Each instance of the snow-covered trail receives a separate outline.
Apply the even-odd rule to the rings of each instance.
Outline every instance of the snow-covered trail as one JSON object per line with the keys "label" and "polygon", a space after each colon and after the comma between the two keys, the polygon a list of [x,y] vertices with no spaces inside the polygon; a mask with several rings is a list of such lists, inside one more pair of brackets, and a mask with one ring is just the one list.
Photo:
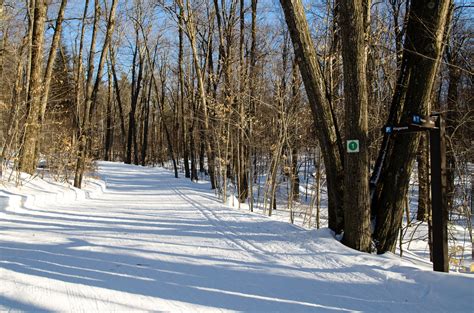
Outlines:
{"label": "snow-covered trail", "polygon": [[106,192],[81,201],[43,205],[21,209],[3,211],[0,220],[0,310],[81,312],[146,311],[196,312],[203,311],[304,312],[473,312],[474,278],[466,276],[433,273],[402,262],[392,255],[376,256],[357,253],[343,246],[332,237],[327,230],[307,231],[257,215],[231,209],[219,203],[206,184],[195,184],[183,179],[175,179],[170,172],[162,169],[137,167],[114,163],[101,162],[98,171],[107,184]]}

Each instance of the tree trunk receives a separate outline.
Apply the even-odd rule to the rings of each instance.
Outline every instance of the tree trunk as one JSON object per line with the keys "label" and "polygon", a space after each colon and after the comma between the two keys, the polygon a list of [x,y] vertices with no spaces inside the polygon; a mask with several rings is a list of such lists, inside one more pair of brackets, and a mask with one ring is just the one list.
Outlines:
{"label": "tree trunk", "polygon": [[[391,108],[388,124],[393,125],[410,123],[413,114],[424,116],[430,114],[430,99],[440,58],[442,54],[445,28],[448,24],[448,11],[451,1],[447,0],[439,0],[437,1],[413,1],[410,8],[401,69]],[[385,136],[371,182],[375,184],[375,190],[372,196],[372,209],[376,214],[374,237],[378,253],[382,253],[395,250],[398,232],[403,214],[404,201],[407,191],[414,158],[419,144],[419,134],[406,134],[402,135]]]}
{"label": "tree trunk", "polygon": [[82,124],[79,141],[78,154],[74,182],[74,186],[77,188],[81,188],[83,176],[85,170],[86,160],[88,156],[88,147],[90,146],[91,138],[91,119],[94,112],[101,79],[102,72],[115,24],[115,13],[118,1],[117,0],[113,0],[108,20],[105,38],[100,57],[94,86],[92,88],[92,78],[94,65],[95,39],[99,21],[100,6],[98,1],[95,2],[95,7],[94,28],[92,38],[89,60],[89,67],[86,92],[86,98]]}
{"label": "tree trunk", "polygon": [[[257,12],[258,0],[251,0],[251,42],[250,51],[249,82],[249,111],[252,116],[255,116],[255,108],[256,86],[257,82],[256,75],[256,67],[257,53],[256,49],[257,41]],[[248,180],[250,197],[250,211],[253,212],[254,204],[253,187],[254,181],[256,178],[256,172],[252,165],[252,157],[256,158],[255,148],[251,145],[248,150],[247,161],[249,176]],[[249,142],[253,142],[253,124],[252,119],[249,118],[247,122],[248,124],[248,138]]]}
{"label": "tree trunk", "polygon": [[[202,73],[201,66],[199,63],[199,58],[196,41],[196,26],[192,18],[192,12],[188,12],[185,24],[187,31],[186,33],[190,42],[192,53],[194,66],[197,79],[198,92],[202,108],[203,120],[203,124],[206,137],[206,151],[208,162],[208,171],[211,183],[211,189],[216,189],[215,174],[215,158],[211,142],[212,141],[212,137],[209,119],[207,96],[204,86],[204,77]],[[181,9],[183,7],[182,0],[178,0]],[[188,9],[189,11],[189,4]]]}
{"label": "tree trunk", "polygon": [[[22,102],[21,99],[21,94],[23,90],[23,74],[24,70],[23,68],[24,62],[23,58],[19,57],[17,62],[16,71],[16,76],[15,83],[12,94],[10,111],[8,117],[8,124],[4,143],[1,148],[0,159],[0,180],[2,176],[3,165],[6,160],[18,129],[19,120],[18,116]],[[19,55],[22,56],[26,44],[22,44],[22,45],[19,51]]]}
{"label": "tree trunk", "polygon": [[[163,123],[163,126],[168,146],[169,154],[172,161],[175,175],[175,178],[178,178],[178,171],[176,159],[170,134],[168,127],[166,123],[164,113],[164,109],[166,86],[166,73],[163,69],[160,74],[161,84],[161,96],[159,101],[159,105],[161,109],[161,115]],[[158,96],[159,92],[156,92],[157,97]],[[156,80],[155,82],[155,87],[156,85]]]}
{"label": "tree trunk", "polygon": [[181,121],[181,138],[183,149],[183,157],[185,173],[185,178],[190,178],[189,157],[189,150],[187,142],[187,133],[184,104],[185,105],[184,81],[183,66],[183,56],[184,52],[183,45],[184,47],[183,28],[184,27],[183,20],[183,8],[180,8],[178,19],[178,25],[179,23],[178,32],[179,41],[178,62],[178,68],[179,90],[180,93],[179,98],[179,105]]}
{"label": "tree trunk", "polygon": [[124,151],[126,154],[126,144],[125,139],[126,135],[125,120],[125,113],[124,113],[122,100],[119,83],[115,67],[115,58],[114,53],[112,47],[111,47],[110,51],[111,67],[114,84],[115,93],[117,102],[117,106],[119,111],[120,123],[121,134],[122,154],[123,155]]}
{"label": "tree trunk", "polygon": [[430,189],[429,168],[430,170],[429,161],[429,147],[428,143],[427,134],[422,134],[418,150],[418,154],[417,158],[418,164],[418,198],[417,221],[427,221],[430,209],[431,209],[430,202]]}
{"label": "tree trunk", "polygon": [[354,249],[367,252],[370,250],[371,239],[370,228],[369,163],[368,134],[368,111],[367,72],[367,55],[366,38],[367,32],[365,15],[371,4],[366,0],[339,0],[342,53],[343,60],[344,78],[345,120],[346,140],[359,140],[359,153],[346,153],[344,158],[345,162],[344,169],[344,214],[344,244]]}
{"label": "tree trunk", "polygon": [[[85,90],[85,106],[83,110],[83,118],[79,125],[78,157],[76,163],[74,186],[77,188],[81,188],[86,159],[87,139],[86,128],[89,127],[89,119],[88,108],[91,104],[91,98],[93,86],[93,75],[95,64],[94,59],[96,40],[96,36],[98,28],[100,13],[100,8],[99,1],[95,0],[94,18],[92,35],[89,54],[87,78]],[[82,63],[82,60],[78,61]]]}
{"label": "tree trunk", "polygon": [[447,191],[446,189],[447,196],[448,210],[451,211],[454,205],[455,187],[456,159],[456,155],[453,142],[454,142],[455,138],[453,138],[456,128],[459,123],[457,122],[459,115],[457,111],[459,94],[458,89],[461,78],[461,70],[458,66],[459,62],[459,47],[453,47],[455,44],[453,46],[449,46],[447,51],[448,71],[448,77],[449,85],[448,83],[447,106],[446,131],[448,138],[448,143],[446,161]]}
{"label": "tree trunk", "polygon": [[41,109],[41,100],[43,93],[42,67],[44,34],[44,27],[46,16],[47,4],[47,0],[37,0],[34,7],[32,35],[31,58],[31,67],[29,79],[30,83],[28,91],[28,100],[26,120],[22,138],[19,159],[19,170],[31,174],[35,172],[37,164],[36,147],[38,143],[41,129],[40,121]]}
{"label": "tree trunk", "polygon": [[80,135],[80,128],[81,126],[80,115],[82,99],[81,98],[81,90],[83,86],[83,61],[84,40],[86,24],[86,20],[89,4],[89,0],[86,0],[85,3],[82,18],[81,32],[79,44],[79,51],[76,60],[75,86],[75,115],[74,124],[76,132],[73,136],[73,141],[75,141],[76,137]]}
{"label": "tree trunk", "polygon": [[[139,37],[138,26],[136,26],[135,35],[136,35],[136,39],[132,63],[132,70],[131,93],[130,109],[129,116],[129,124],[127,138],[127,147],[126,154],[125,163],[130,164],[132,163],[132,151],[134,155],[134,163],[137,164],[137,141],[136,112],[141,86],[143,70],[143,59],[138,47],[139,43]],[[137,65],[138,67],[138,74],[137,71]]]}
{"label": "tree trunk", "polygon": [[240,95],[238,98],[240,127],[238,129],[238,150],[238,195],[239,203],[244,203],[248,197],[248,180],[249,174],[248,157],[247,157],[249,148],[248,145],[248,129],[246,119],[246,102],[247,97],[244,96],[247,86],[246,72],[245,68],[244,59],[245,29],[245,9],[244,0],[240,0],[240,14],[239,18],[240,22],[239,56],[239,66],[240,88]]}
{"label": "tree trunk", "polygon": [[58,48],[61,36],[62,27],[62,23],[64,18],[64,14],[67,2],[67,0],[62,0],[60,6],[56,22],[56,25],[54,29],[54,33],[49,54],[48,58],[47,65],[44,77],[44,87],[42,101],[41,106],[40,125],[42,125],[44,121],[48,100],[49,92],[51,81],[54,61],[55,61]]}
{"label": "tree trunk", "polygon": [[[146,165],[146,161],[148,148],[149,126],[150,111],[150,107],[152,86],[152,81],[151,76],[150,74],[148,88],[148,93],[146,99],[144,99],[144,112],[143,133],[143,137],[141,151],[142,149],[141,156],[141,165],[144,166]],[[155,50],[155,54],[152,67],[151,66],[150,71],[154,70],[156,52],[156,48]]]}
{"label": "tree trunk", "polygon": [[344,226],[343,193],[343,151],[341,139],[338,131],[336,118],[333,112],[330,100],[326,92],[327,88],[321,70],[317,54],[312,41],[301,0],[280,0],[293,44],[296,57],[310,105],[314,124],[318,129],[317,134],[319,143],[322,148],[323,156],[326,168],[328,192],[329,227],[337,233],[341,232]]}
{"label": "tree trunk", "polygon": [[[191,162],[191,168],[190,177],[191,181],[197,181],[198,179],[197,168],[196,163],[195,150],[194,129],[194,122],[193,122],[189,129],[189,147]],[[204,168],[204,165],[202,165],[202,168]],[[204,160],[201,162],[204,163]]]}
{"label": "tree trunk", "polygon": [[111,158],[111,153],[113,142],[112,114],[112,108],[114,100],[113,99],[113,81],[112,74],[110,66],[110,62],[108,62],[108,96],[106,108],[106,119],[104,151],[104,160],[108,162]]}
{"label": "tree trunk", "polygon": [[199,172],[202,173],[206,173],[205,166],[206,143],[205,133],[203,128],[203,123],[200,122],[198,132],[200,140],[199,143]]}
{"label": "tree trunk", "polygon": [[299,201],[299,191],[300,183],[298,165],[298,149],[294,147],[292,150],[291,165],[291,174],[292,188],[291,192],[293,201],[294,200]]}

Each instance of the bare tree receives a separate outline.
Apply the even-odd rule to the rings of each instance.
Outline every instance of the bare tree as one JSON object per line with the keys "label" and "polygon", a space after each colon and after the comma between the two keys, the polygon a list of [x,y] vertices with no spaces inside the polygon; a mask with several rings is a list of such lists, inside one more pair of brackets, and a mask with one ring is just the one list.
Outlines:
{"label": "bare tree", "polygon": [[339,133],[336,118],[332,109],[330,95],[327,94],[327,87],[320,66],[319,60],[312,41],[302,2],[299,0],[280,0],[293,44],[295,55],[308,97],[313,115],[314,124],[317,129],[318,140],[322,150],[324,161],[327,171],[327,175],[329,203],[329,227],[337,233],[341,232],[344,226],[343,195],[343,152],[341,137]]}
{"label": "bare tree", "polygon": [[56,58],[56,54],[58,49],[61,36],[62,27],[62,23],[64,19],[64,14],[67,3],[67,0],[62,0],[60,6],[57,18],[50,50],[49,54],[46,68],[44,76],[44,84],[43,95],[41,105],[40,125],[42,125],[44,121],[48,100],[49,91],[51,82],[54,61]]}
{"label": "bare tree", "polygon": [[97,70],[96,79],[94,84],[92,87],[92,81],[94,65],[95,42],[98,24],[100,8],[98,0],[95,0],[95,7],[94,28],[92,37],[89,61],[89,68],[87,82],[85,105],[84,110],[80,134],[78,152],[78,156],[76,164],[76,169],[74,181],[74,187],[81,188],[84,171],[85,171],[86,159],[88,155],[88,141],[91,140],[91,118],[94,111],[100,84],[102,72],[109,47],[115,23],[115,13],[118,1],[113,0],[108,19],[105,39],[102,48]]}
{"label": "bare tree", "polygon": [[[206,90],[204,86],[204,77],[199,60],[196,39],[196,25],[194,19],[194,13],[192,10],[188,1],[186,1],[186,10],[187,14],[183,17],[185,28],[185,32],[190,42],[192,52],[194,68],[196,74],[199,98],[202,108],[203,122],[204,130],[206,134],[206,151],[208,162],[208,169],[211,182],[211,188],[215,190],[216,186],[214,172],[215,163],[214,160],[214,154],[212,146],[212,139],[209,118],[208,106]],[[185,9],[182,0],[178,0],[179,9]]]}
{"label": "bare tree", "polygon": [[19,160],[19,170],[25,172],[32,174],[35,172],[37,164],[36,151],[36,147],[38,143],[41,126],[40,124],[41,106],[41,99],[43,95],[43,91],[42,66],[44,34],[44,27],[46,16],[47,4],[47,0],[37,0],[34,5],[31,52],[29,80],[27,111],[27,115],[21,142],[21,146]]}

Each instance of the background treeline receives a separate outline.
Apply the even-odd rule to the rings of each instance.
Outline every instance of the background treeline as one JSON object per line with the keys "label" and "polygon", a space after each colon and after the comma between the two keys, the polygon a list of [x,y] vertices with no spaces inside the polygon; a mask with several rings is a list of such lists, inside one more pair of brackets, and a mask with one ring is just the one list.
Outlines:
{"label": "background treeline", "polygon": [[[277,191],[282,176],[288,183],[287,203],[300,201],[300,181],[313,174],[317,193],[327,192],[329,227],[338,233],[345,229],[345,243],[364,252],[370,250],[372,241],[379,252],[394,250],[404,208],[413,161],[416,157],[419,191],[418,219],[429,221],[429,166],[426,135],[415,135],[399,140],[386,139],[380,129],[388,122],[400,123],[410,114],[444,113],[447,119],[448,159],[448,201],[450,209],[468,214],[466,188],[473,179],[468,167],[473,161],[473,39],[472,7],[468,2],[396,0],[382,1],[302,1],[215,0],[211,1],[105,0],[0,0],[0,141],[2,164],[12,164],[20,170],[34,175],[38,165],[47,166],[51,174],[64,179],[74,179],[75,187],[81,187],[83,175],[97,158],[141,165],[172,164],[176,177],[183,175],[193,180],[207,179],[224,200],[233,194],[253,210],[255,197],[251,196],[265,176],[262,190],[263,206],[269,215],[277,206]],[[361,153],[356,158],[345,155],[345,140],[354,135],[361,141]],[[380,168],[377,186],[369,190],[369,174]],[[370,220],[378,222],[373,233],[369,230]]]}

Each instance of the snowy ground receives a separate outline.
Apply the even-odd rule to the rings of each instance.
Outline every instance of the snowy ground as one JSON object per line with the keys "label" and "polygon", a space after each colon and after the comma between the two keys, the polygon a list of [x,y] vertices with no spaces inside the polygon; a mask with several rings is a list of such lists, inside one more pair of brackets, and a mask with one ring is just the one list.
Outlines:
{"label": "snowy ground", "polygon": [[[273,221],[262,216],[228,208],[219,203],[207,184],[196,184],[183,179],[175,179],[167,170],[101,162],[98,173],[107,184],[106,190],[96,181],[85,193],[59,185],[50,185],[36,178],[20,190],[9,186],[0,186],[0,311],[60,311],[64,312],[157,311],[189,312],[226,311],[277,312],[333,312],[341,311],[384,312],[474,312],[474,275],[433,273],[430,266],[403,261],[391,253],[381,256],[364,254],[348,249],[333,238],[327,229],[307,231],[286,223]],[[37,195],[27,198],[12,195],[20,193]]]}

